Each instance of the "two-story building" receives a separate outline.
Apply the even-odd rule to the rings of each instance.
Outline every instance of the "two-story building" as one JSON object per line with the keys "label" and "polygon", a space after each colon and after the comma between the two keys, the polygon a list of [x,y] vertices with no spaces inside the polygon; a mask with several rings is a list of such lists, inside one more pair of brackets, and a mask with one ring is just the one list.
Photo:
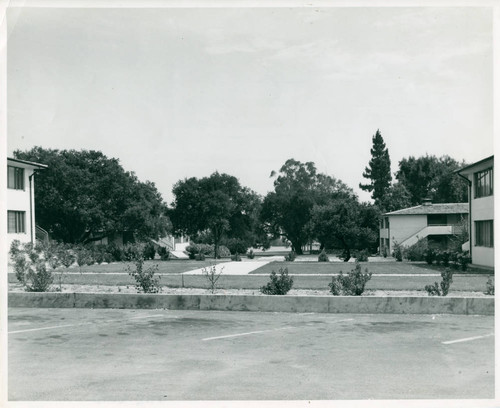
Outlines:
{"label": "two-story building", "polygon": [[468,247],[473,264],[483,266],[494,267],[494,155],[484,159],[457,171],[459,175],[467,180],[469,185],[469,204],[470,222],[469,220],[470,239]]}
{"label": "two-story building", "polygon": [[7,241],[9,248],[12,241],[16,239],[24,243],[29,242],[34,242],[36,237],[35,220],[34,174],[38,170],[47,168],[47,166],[42,164],[11,158],[7,158]]}
{"label": "two-story building", "polygon": [[380,253],[392,254],[395,243],[403,246],[408,247],[416,243],[420,239],[425,238],[429,241],[440,247],[446,247],[450,244],[452,237],[462,234],[464,228],[467,228],[467,223],[469,208],[468,203],[443,203],[433,204],[428,200],[424,200],[423,204],[383,214],[380,223]]}

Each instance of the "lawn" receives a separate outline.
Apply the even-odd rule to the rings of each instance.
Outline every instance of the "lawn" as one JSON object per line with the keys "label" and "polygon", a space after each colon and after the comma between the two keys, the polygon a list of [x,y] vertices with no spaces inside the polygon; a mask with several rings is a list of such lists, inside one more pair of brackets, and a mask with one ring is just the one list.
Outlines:
{"label": "lawn", "polygon": [[[265,265],[249,273],[252,274],[264,274],[269,275],[273,270],[278,272],[280,268],[287,268],[289,274],[337,274],[340,272],[347,273],[355,267],[354,263],[332,262],[282,262],[276,261]],[[430,267],[425,263],[391,262],[361,262],[362,270],[368,269],[373,275],[380,274],[433,274],[440,273],[444,268],[434,265]],[[476,274],[476,270],[465,272],[458,270],[453,274]],[[492,275],[491,271],[488,272],[481,269],[481,274]]]}
{"label": "lawn", "polygon": [[[158,265],[158,272],[162,274],[177,274],[201,268],[208,267],[212,265],[229,261],[229,259],[217,260],[209,259],[204,261],[186,260],[155,261],[149,260],[144,262],[144,269],[156,264]],[[101,264],[87,265],[80,267],[75,264],[69,268],[59,267],[56,269],[54,273],[59,274],[61,271],[75,273],[79,272],[83,274],[88,273],[94,273],[105,274],[109,273],[113,274],[118,273],[128,273],[127,269],[127,265],[132,265],[132,263],[119,262],[115,262],[110,264]],[[9,264],[9,273],[14,272],[12,266]]]}

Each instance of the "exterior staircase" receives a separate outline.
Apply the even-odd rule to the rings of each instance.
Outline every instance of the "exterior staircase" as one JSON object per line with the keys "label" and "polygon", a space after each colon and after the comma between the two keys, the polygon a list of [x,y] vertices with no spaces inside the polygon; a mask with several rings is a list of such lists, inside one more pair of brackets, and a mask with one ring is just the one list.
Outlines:
{"label": "exterior staircase", "polygon": [[423,228],[409,237],[404,240],[400,244],[404,246],[408,247],[414,244],[420,239],[424,238],[430,235],[454,235],[456,226],[452,225],[430,225]]}

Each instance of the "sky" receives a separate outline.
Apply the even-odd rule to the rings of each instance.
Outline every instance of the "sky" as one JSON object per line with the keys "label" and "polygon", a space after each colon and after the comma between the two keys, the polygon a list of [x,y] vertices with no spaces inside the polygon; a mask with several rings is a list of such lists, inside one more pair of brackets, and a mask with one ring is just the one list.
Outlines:
{"label": "sky", "polygon": [[236,176],[241,184],[263,195],[274,188],[270,172],[279,169],[288,158],[315,163],[318,171],[338,178],[353,188],[362,200],[369,200],[369,193],[359,190],[358,184],[368,181],[361,176],[369,161],[373,135],[379,129],[389,149],[393,173],[404,156],[445,155],[471,163],[493,154],[493,29],[491,8],[458,7],[254,8],[188,8],[128,9],[28,8],[7,9],[7,81],[8,157],[17,149],[25,150],[37,146],[56,149],[91,149],[119,159],[125,170],[134,171],[141,181],[153,181],[167,203],[172,203],[172,185],[185,177],[205,177],[216,171]]}

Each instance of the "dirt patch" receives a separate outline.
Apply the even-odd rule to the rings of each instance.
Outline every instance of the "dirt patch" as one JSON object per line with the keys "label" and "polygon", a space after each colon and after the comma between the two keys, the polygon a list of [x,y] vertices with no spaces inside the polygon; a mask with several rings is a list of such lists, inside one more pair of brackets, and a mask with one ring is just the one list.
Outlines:
{"label": "dirt patch", "polygon": [[[133,285],[125,286],[87,285],[67,284],[69,285],[62,285],[62,293],[138,293]],[[414,290],[366,290],[362,296],[397,297],[428,297],[427,291]],[[201,295],[212,294],[208,289],[196,288],[176,288],[162,287],[162,294],[187,295]],[[265,296],[257,289],[220,289],[214,293],[218,295],[230,295]],[[332,296],[328,290],[291,289],[286,296]],[[448,297],[493,297],[482,292],[466,291],[450,291]],[[9,292],[24,292],[23,287],[19,284],[9,284]],[[53,285],[53,292],[60,287]]]}

